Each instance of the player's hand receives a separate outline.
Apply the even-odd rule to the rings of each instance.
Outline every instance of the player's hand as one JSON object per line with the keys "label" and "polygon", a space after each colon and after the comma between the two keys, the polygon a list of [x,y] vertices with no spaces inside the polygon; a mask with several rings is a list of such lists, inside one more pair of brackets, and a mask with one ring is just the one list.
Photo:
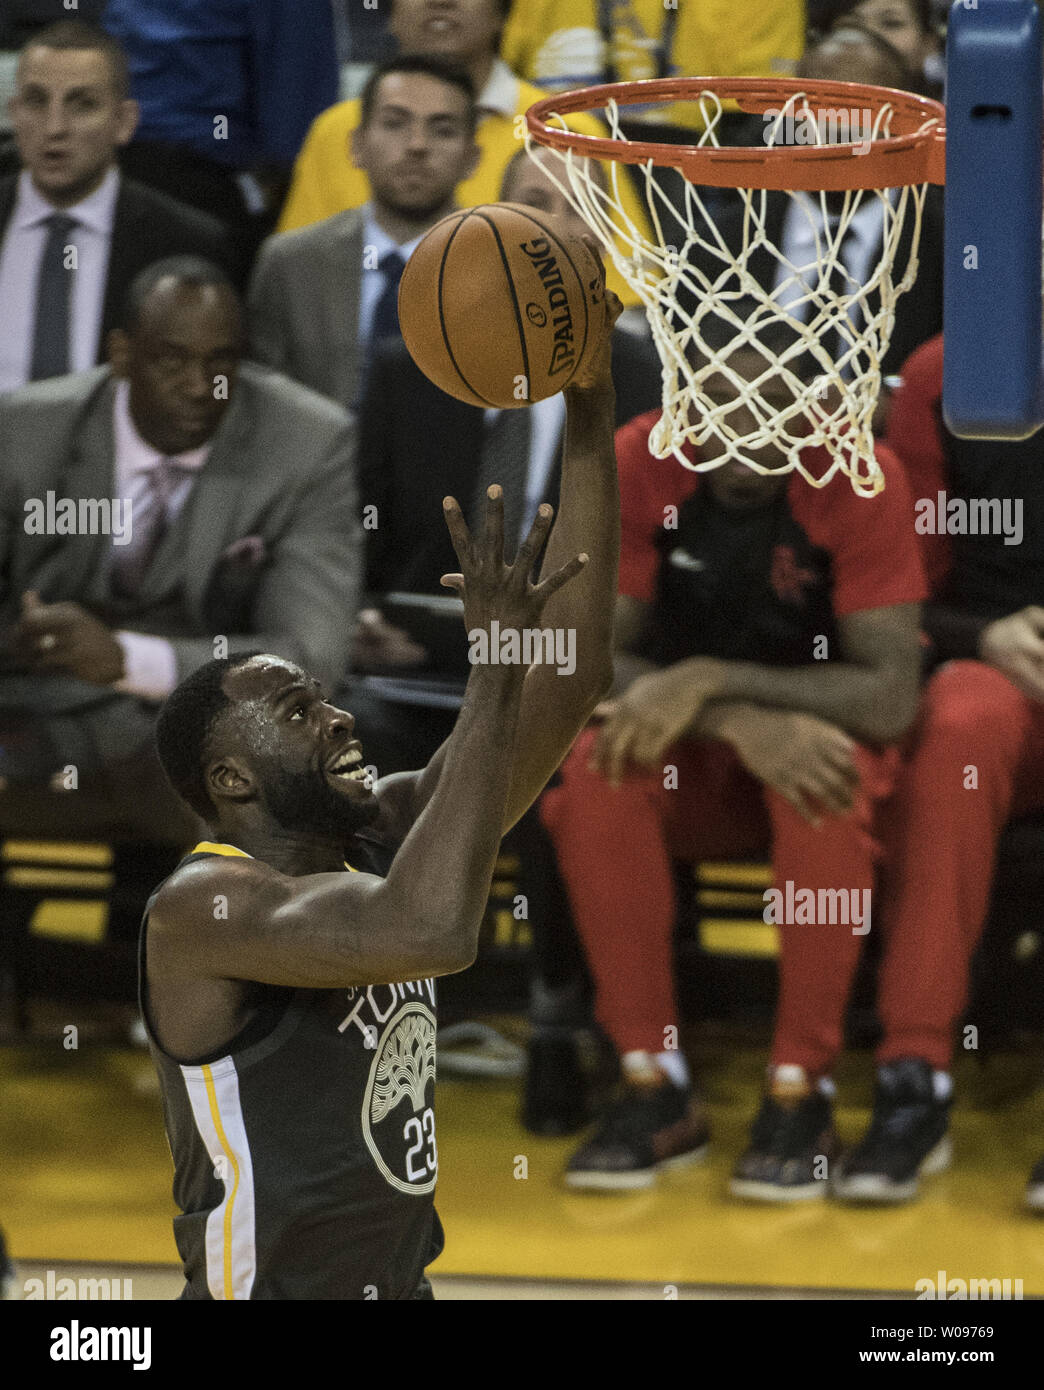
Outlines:
{"label": "player's hand", "polygon": [[748,708],[730,718],[722,736],[733,746],[742,764],[760,781],[780,794],[813,826],[820,825],[823,814],[841,815],[851,810],[859,778],[854,759],[856,744],[841,728],[810,714],[772,709]]}
{"label": "player's hand", "polygon": [[604,263],[597,243],[592,235],[584,235],[582,239],[597,264],[599,275],[597,284],[588,288],[594,288],[597,301],[591,329],[595,337],[590,341],[581,367],[570,380],[567,391],[591,391],[611,384],[611,341],[613,328],[623,309],[622,303],[616,294],[606,287]]}
{"label": "player's hand", "polygon": [[1044,702],[1044,607],[1028,606],[1022,610],[989,624],[981,635],[979,645],[980,659],[1004,673],[1027,697]]}
{"label": "player's hand", "polygon": [[71,602],[50,604],[42,602],[34,591],[23,593],[21,618],[14,630],[14,645],[19,658],[33,671],[58,670],[95,684],[111,685],[123,676],[125,660],[123,649],[107,626],[78,604]]}
{"label": "player's hand", "polygon": [[589,767],[604,776],[614,786],[620,786],[628,761],[646,768],[658,765],[667,749],[682,737],[704,707],[719,692],[723,671],[722,664],[710,658],[698,658],[638,677],[618,698],[598,708],[604,711],[604,721],[592,751]]}
{"label": "player's hand", "polygon": [[538,583],[532,583],[532,575],[550,531],[555,512],[548,503],[541,504],[527,537],[520,543],[513,564],[505,564],[503,552],[504,528],[503,491],[497,484],[487,490],[485,525],[480,536],[472,536],[457,500],[448,496],[443,502],[445,518],[462,572],[441,576],[440,584],[455,591],[463,599],[465,624],[469,636],[480,629],[489,633],[492,620],[498,620],[501,632],[508,628],[518,632],[541,626],[541,615],[549,598],[582,571],[588,560],[587,554],[578,555]]}
{"label": "player's hand", "polygon": [[403,630],[387,622],[380,610],[374,608],[360,609],[353,637],[352,660],[354,668],[360,671],[394,668],[408,669],[422,665],[427,659],[427,651]]}

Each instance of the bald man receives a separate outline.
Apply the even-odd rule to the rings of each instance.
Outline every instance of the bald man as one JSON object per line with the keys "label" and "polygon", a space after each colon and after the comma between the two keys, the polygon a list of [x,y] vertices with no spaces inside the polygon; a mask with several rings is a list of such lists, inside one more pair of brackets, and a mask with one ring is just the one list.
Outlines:
{"label": "bald man", "polygon": [[0,735],[6,758],[0,801],[0,834],[78,834],[178,841],[194,829],[165,786],[150,743],[157,704],[189,673],[217,653],[263,646],[335,682],[346,664],[359,572],[352,426],[342,409],[277,374],[241,362],[243,335],[239,297],[219,267],[197,258],[180,256],[152,266],[133,281],[121,327],[109,337],[109,366],[32,385],[0,401],[0,568],[8,579],[1,602]]}

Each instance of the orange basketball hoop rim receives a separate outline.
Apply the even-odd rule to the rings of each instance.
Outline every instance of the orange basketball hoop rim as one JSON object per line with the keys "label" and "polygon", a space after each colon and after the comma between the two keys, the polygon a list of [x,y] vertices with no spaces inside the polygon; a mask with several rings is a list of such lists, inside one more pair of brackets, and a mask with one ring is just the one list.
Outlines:
{"label": "orange basketball hoop rim", "polygon": [[[693,77],[607,84],[557,94],[535,103],[525,114],[529,131],[535,142],[582,157],[678,169],[692,184],[724,188],[821,191],[868,190],[945,182],[945,109],[941,102],[899,90],[859,83],[773,78],[707,78]],[[677,101],[699,102],[702,94],[710,103],[733,102],[744,113],[766,116],[783,112],[797,99],[804,99],[804,109],[844,116],[867,114],[872,125],[888,107],[888,134],[875,134],[869,142],[855,140],[805,144],[773,143],[760,146],[675,145],[669,143],[582,135],[548,123],[552,118],[597,108]]]}

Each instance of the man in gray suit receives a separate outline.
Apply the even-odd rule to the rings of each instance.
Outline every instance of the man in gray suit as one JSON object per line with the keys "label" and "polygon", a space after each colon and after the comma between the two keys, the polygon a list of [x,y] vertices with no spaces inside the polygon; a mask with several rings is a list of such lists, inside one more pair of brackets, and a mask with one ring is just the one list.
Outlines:
{"label": "man in gray suit", "polygon": [[377,342],[398,334],[397,289],[404,265],[423,235],[454,208],[454,188],[473,171],[480,154],[474,139],[476,116],[474,91],[469,77],[436,58],[413,55],[391,59],[374,70],[361,96],[362,121],[352,137],[351,158],[370,180],[371,202],[318,223],[270,238],[260,252],[249,294],[250,346],[252,356],[351,408],[359,402]]}
{"label": "man in gray suit", "polygon": [[192,832],[160,773],[150,737],[157,704],[193,669],[215,656],[259,649],[286,656],[335,686],[345,670],[361,574],[352,422],[342,409],[275,372],[240,362],[242,337],[240,301],[221,270],[197,258],[177,257],[148,268],[132,284],[124,326],[110,335],[110,367],[34,384],[0,401],[0,773],[0,832],[98,834],[139,839],[174,838]]}

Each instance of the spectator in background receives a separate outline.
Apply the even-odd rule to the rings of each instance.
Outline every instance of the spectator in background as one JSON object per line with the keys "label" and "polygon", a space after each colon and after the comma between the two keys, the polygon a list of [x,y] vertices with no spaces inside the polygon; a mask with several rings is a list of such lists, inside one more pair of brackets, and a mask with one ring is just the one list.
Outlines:
{"label": "spectator in background", "polygon": [[466,73],[434,58],[417,55],[389,60],[372,71],[361,97],[361,121],[344,156],[367,175],[372,197],[363,207],[337,214],[314,225],[271,238],[262,248],[253,277],[249,299],[251,355],[349,407],[356,406],[373,348],[383,338],[398,335],[397,293],[404,265],[426,231],[454,208],[454,188],[471,173],[476,163],[474,90]]}
{"label": "spectator in background", "polygon": [[[6,783],[0,791],[0,835],[54,833],[174,840],[193,832],[164,780],[152,748],[152,726],[158,704],[187,674],[214,655],[263,648],[300,663],[333,685],[345,670],[360,572],[352,428],[342,409],[279,375],[241,362],[242,334],[239,298],[220,269],[196,258],[176,258],[153,265],[133,281],[122,326],[109,337],[112,366],[32,385],[0,401],[0,633],[0,735]],[[50,778],[71,766],[76,772],[76,796],[55,789]]]}
{"label": "spectator in background", "polygon": [[[924,344],[903,367],[887,439],[906,464],[917,512],[910,525],[920,536],[932,589],[923,620],[937,667],[926,688],[911,752],[897,789],[887,917],[889,948],[883,967],[881,1017],[894,1054],[907,1057],[905,1093],[898,1096],[888,1074],[881,1075],[872,1124],[842,1176],[842,1192],[857,1200],[903,1201],[916,1192],[918,1170],[945,1139],[954,1035],[965,1006],[971,962],[987,920],[999,838],[1009,818],[1044,807],[1044,435],[1009,441],[958,438],[942,424],[943,341],[941,335]],[[1026,1203],[1044,1212],[1044,1163],[1041,1159],[1030,1180]],[[977,498],[989,523],[969,522],[968,511]],[[898,1123],[888,1116],[903,1103]]]}
{"label": "spectator in background", "polygon": [[[597,0],[515,0],[505,29],[502,56],[515,72],[547,93],[611,82],[677,77],[791,76],[804,47],[805,0],[704,0],[667,6],[662,0],[620,0],[610,5]],[[626,107],[628,123],[652,123],[702,129],[704,121],[695,102]]]}
{"label": "spectator in background", "polygon": [[102,31],[75,19],[41,30],[21,52],[11,114],[23,172],[0,180],[0,303],[3,307],[3,329],[0,333],[0,393],[41,378],[89,368],[104,359],[105,335],[115,324],[125,293],[134,276],[152,261],[177,253],[195,253],[228,263],[230,251],[220,223],[119,175],[115,154],[134,132],[138,108],[128,96],[125,56],[117,43]]}
{"label": "spectator in background", "polygon": [[[377,527],[366,531],[368,601],[354,654],[357,671],[394,667],[445,675],[430,654],[381,617],[380,602],[390,591],[439,595],[441,575],[452,569],[453,550],[446,536],[429,522],[447,492],[459,498],[467,516],[477,523],[486,489],[494,481],[504,487],[505,549],[509,555],[526,532],[542,500],[557,506],[564,443],[565,401],[562,392],[522,410],[485,410],[448,396],[424,376],[400,341],[386,344],[378,353],[360,415],[360,494],[363,505],[376,507]],[[381,743],[385,759],[376,761],[383,772],[406,768],[430,755],[441,739],[440,718],[452,726],[452,712],[439,716],[398,704],[394,709],[371,698],[368,689],[345,697],[357,707],[364,698],[370,746]],[[618,425],[660,400],[660,362],[652,342],[617,329],[612,336],[612,372],[616,390],[616,418]],[[535,160],[521,149],[508,166],[500,198],[536,208],[567,235],[591,237],[590,231],[541,169],[549,154],[538,151]],[[460,629],[460,654],[466,654],[465,633]]]}
{"label": "spectator in background", "polygon": [[[775,445],[751,452],[771,473],[761,476],[734,459],[703,475],[651,456],[648,439],[658,416],[653,411],[618,431],[622,537],[615,633],[617,684],[601,725],[581,736],[541,805],[597,987],[596,1014],[621,1056],[624,1085],[590,1138],[572,1155],[565,1180],[584,1189],[647,1187],[665,1164],[697,1158],[710,1135],[679,1038],[671,946],[676,915],[672,861],[772,851],[774,885],[869,891],[875,872],[874,816],[889,793],[899,760],[894,746],[915,714],[920,661],[917,608],[925,593],[902,470],[886,449],[878,452],[888,485],[872,502],[860,499],[842,475],[818,490],[795,472],[779,474],[781,459]],[[732,1190],[772,1199],[823,1195],[814,1161],[837,1150],[829,1094],[801,1071],[790,1044],[837,1049],[847,989],[864,938],[846,927],[782,925],[780,1025],[764,1104]],[[786,343],[780,330],[760,336],[761,351],[734,350],[731,370],[751,381]],[[722,376],[704,386],[716,404],[731,405],[727,427],[741,434],[757,428],[752,410],[736,402],[736,385]],[[830,460],[810,445],[802,461],[820,477]],[[721,449],[713,444],[689,462],[710,461]]]}
{"label": "spectator in background", "polygon": [[834,0],[822,7],[817,19],[822,30],[826,32],[848,19],[853,19],[889,42],[903,57],[913,75],[912,90],[937,98],[941,98],[945,73],[940,36],[931,0]]}
{"label": "spectator in background", "polygon": [[[458,188],[458,202],[463,208],[497,200],[507,165],[520,148],[525,110],[545,94],[517,77],[497,55],[510,0],[392,0],[390,27],[401,53],[439,56],[469,71],[476,91],[479,117],[476,138],[481,154],[475,170]],[[366,202],[370,193],[363,171],[346,160],[345,152],[362,113],[358,99],[336,104],[316,119],[295,166],[292,186],[278,226],[284,231],[306,226]],[[649,226],[644,204],[627,176],[620,180],[621,200],[629,218],[642,230]],[[604,124],[583,112],[568,119],[569,127],[581,133],[606,135]],[[607,283],[628,307],[639,302],[611,265],[607,265]]]}
{"label": "spectator in background", "polygon": [[237,232],[242,257],[249,259],[278,212],[293,162],[312,120],[339,96],[339,75],[331,0],[151,0],[109,0],[103,23],[129,54],[131,89],[142,110],[137,138],[125,153],[125,167],[137,177],[214,214]]}
{"label": "spectator in background", "polygon": [[[817,257],[824,223],[823,203],[832,229],[838,225],[847,193],[806,194],[770,191],[765,194],[763,219],[766,242],[746,258],[746,272],[795,317],[809,315],[809,303],[802,303],[800,280],[795,280],[795,271],[809,283],[820,283]],[[883,375],[895,374],[912,350],[942,328],[943,189],[929,185],[926,194],[918,247],[919,270],[912,287],[897,299],[889,347],[880,364]],[[852,21],[846,21],[808,50],[797,67],[801,78],[868,83],[908,90],[912,79],[904,59],[884,38]],[[880,200],[872,193],[863,196],[839,248],[849,294],[868,282],[883,255],[886,224]],[[735,257],[748,242],[752,229],[744,204],[738,198],[716,218],[717,232]],[[896,266],[906,268],[917,220],[909,208],[894,254]],[[693,253],[694,265],[713,282],[720,277],[724,260],[706,248]],[[859,307],[855,303],[850,310],[857,330],[862,327]],[[875,292],[866,297],[873,314],[880,303]]]}

